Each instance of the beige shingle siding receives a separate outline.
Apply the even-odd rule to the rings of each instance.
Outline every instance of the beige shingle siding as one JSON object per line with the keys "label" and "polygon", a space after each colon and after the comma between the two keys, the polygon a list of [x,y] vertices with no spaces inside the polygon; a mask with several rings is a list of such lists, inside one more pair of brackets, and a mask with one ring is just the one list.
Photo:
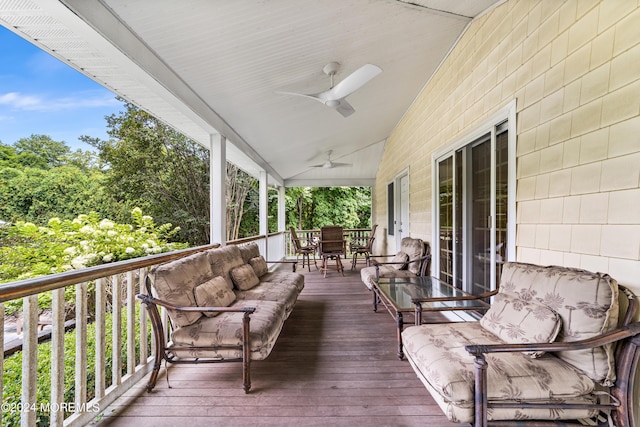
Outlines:
{"label": "beige shingle siding", "polygon": [[[580,267],[592,270],[604,270],[640,294],[640,178],[640,19],[639,2],[630,0],[580,1],[558,1],[510,0],[473,21],[465,33],[389,138],[378,175],[375,190],[374,221],[386,225],[386,186],[401,170],[410,169],[411,235],[432,241],[432,154],[471,130],[513,99],[517,99],[517,257],[519,261]],[[393,240],[388,239],[386,249],[393,251]]]}

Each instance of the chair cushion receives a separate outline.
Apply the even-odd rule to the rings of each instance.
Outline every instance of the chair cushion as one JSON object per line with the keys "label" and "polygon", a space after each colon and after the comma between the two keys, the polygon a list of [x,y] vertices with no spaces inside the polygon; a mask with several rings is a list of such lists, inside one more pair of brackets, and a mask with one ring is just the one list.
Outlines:
{"label": "chair cushion", "polygon": [[[408,237],[404,237],[401,242],[400,251],[405,253],[409,256],[409,260],[413,260],[422,257],[425,253],[425,246],[424,242],[420,239]],[[415,262],[413,263],[409,263],[407,269],[413,273],[417,275],[420,271],[420,262]]]}
{"label": "chair cushion", "polygon": [[252,288],[260,283],[260,280],[255,273],[253,269],[250,265],[244,264],[234,268],[230,271],[233,282],[238,289],[243,290],[247,290]]}
{"label": "chair cushion", "polygon": [[[157,297],[176,306],[197,307],[193,289],[198,285],[207,281],[215,276],[212,272],[209,263],[207,253],[197,253],[158,266],[151,270],[149,277]],[[203,314],[196,312],[183,312],[168,309],[168,313],[175,326],[187,326],[198,320]]]}
{"label": "chair cushion", "polygon": [[410,258],[408,254],[402,251],[400,251],[389,261],[393,263],[399,263],[397,264],[391,264],[390,267],[391,267],[398,270],[403,270],[407,268],[407,264],[406,263]]}
{"label": "chair cushion", "polygon": [[[450,420],[458,422],[473,422],[475,371],[474,358],[463,348],[470,344],[499,344],[502,340],[480,326],[479,322],[461,322],[406,327],[402,333],[405,354],[415,371]],[[551,354],[546,354],[534,360],[520,352],[510,353],[495,353],[487,355],[487,399],[494,400],[522,399],[545,402],[555,399],[592,403],[595,383],[585,374],[570,364]],[[490,420],[531,418],[546,419],[563,419],[588,418],[598,411],[582,410],[525,410],[517,408],[511,409],[490,410],[488,414]]]}
{"label": "chair cushion", "polygon": [[263,256],[258,256],[250,259],[249,262],[254,271],[259,278],[265,275],[268,271],[268,267],[266,261]]}
{"label": "chair cushion", "polygon": [[[617,325],[619,308],[618,303],[618,289],[617,282],[606,274],[590,272],[583,270],[554,266],[545,267],[536,265],[512,262],[504,264],[499,288],[501,293],[526,301],[532,301],[547,306],[558,314],[562,320],[562,328],[556,340],[566,342],[585,339],[613,330]],[[612,386],[615,380],[615,370],[612,344],[597,348],[555,353],[559,357],[585,372],[594,380],[605,386]]]}
{"label": "chair cushion", "polygon": [[[196,302],[199,307],[226,307],[235,301],[236,296],[232,290],[228,286],[227,282],[222,277],[218,276],[210,280],[199,285],[194,288],[194,295]],[[221,313],[217,312],[203,312],[202,314],[208,317],[214,317]]]}
{"label": "chair cushion", "polygon": [[[480,320],[480,325],[497,336],[506,343],[546,343],[554,341],[561,327],[561,319],[557,313],[545,306],[531,301],[526,301],[503,294],[497,294],[490,308]],[[545,352],[524,352],[530,357],[539,357]]]}

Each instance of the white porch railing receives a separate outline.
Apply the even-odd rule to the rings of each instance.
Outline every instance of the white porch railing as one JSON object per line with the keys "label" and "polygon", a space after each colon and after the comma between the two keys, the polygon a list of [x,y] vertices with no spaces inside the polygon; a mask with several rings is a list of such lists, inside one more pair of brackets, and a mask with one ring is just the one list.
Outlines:
{"label": "white porch railing", "polygon": [[[51,426],[67,426],[86,425],[110,404],[144,377],[151,369],[150,362],[151,334],[145,310],[140,310],[134,295],[145,290],[143,284],[147,272],[152,266],[197,252],[213,248],[219,245],[208,245],[174,252],[130,260],[0,285],[0,381],[1,423],[8,425],[34,426],[38,417],[48,417]],[[4,320],[5,302],[22,298],[22,351],[9,357],[21,357],[21,399],[10,399],[4,369],[9,367],[4,358]],[[49,356],[41,351],[41,356],[50,357],[50,378],[42,378],[43,374],[38,372],[38,346],[38,334],[39,319],[38,296],[51,291],[51,335]],[[75,345],[65,347],[65,312],[74,309],[75,329]],[[65,372],[65,360],[73,360],[73,378],[69,378],[69,362]],[[38,384],[50,384],[50,392],[39,390]],[[88,387],[90,377],[94,379],[92,387]],[[69,303],[69,299],[75,300],[75,307]],[[70,299],[70,291],[76,295]],[[96,332],[88,334],[89,328]],[[111,352],[107,353],[110,341]]]}
{"label": "white porch railing", "polygon": [[[145,291],[144,281],[147,273],[153,266],[197,252],[214,248],[219,245],[206,245],[200,247],[113,263],[0,285],[0,401],[2,405],[0,425],[34,426],[38,417],[48,417],[51,426],[78,426],[90,423],[113,402],[143,378],[152,368],[152,336],[146,311],[141,309],[135,295]],[[12,368],[4,358],[5,302],[22,299],[22,351],[11,356],[20,358],[19,363],[12,363]],[[289,233],[280,232],[268,235],[236,240],[228,244],[241,244],[256,242],[268,260],[280,260],[291,255]],[[38,344],[43,333],[38,331],[40,324],[39,295],[51,292],[51,327],[49,344]],[[15,366],[21,366],[20,397],[11,398],[7,391],[16,389],[16,383],[8,387],[5,381],[6,369],[19,369]],[[49,359],[51,368],[47,379],[38,370],[38,353]],[[73,332],[66,332],[69,322],[67,317],[73,317]],[[69,334],[73,334],[74,342],[65,346],[65,335],[69,339]],[[38,389],[38,384],[50,384],[50,391]],[[167,317],[164,313],[165,329],[168,334]],[[361,234],[365,230],[347,230]],[[49,354],[42,353],[45,346],[49,350]],[[67,316],[72,309],[73,315]]]}

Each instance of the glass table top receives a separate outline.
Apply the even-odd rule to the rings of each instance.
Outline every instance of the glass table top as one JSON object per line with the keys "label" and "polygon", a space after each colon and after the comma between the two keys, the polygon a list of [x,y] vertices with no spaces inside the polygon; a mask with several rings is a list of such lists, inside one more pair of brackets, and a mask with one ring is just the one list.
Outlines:
{"label": "glass table top", "polygon": [[388,278],[382,277],[377,280],[376,287],[388,301],[392,303],[398,311],[411,311],[415,309],[416,305],[414,301],[420,300],[423,311],[438,311],[455,310],[486,309],[490,305],[482,300],[464,299],[455,299],[469,297],[470,294],[443,282],[434,277],[424,277]]}

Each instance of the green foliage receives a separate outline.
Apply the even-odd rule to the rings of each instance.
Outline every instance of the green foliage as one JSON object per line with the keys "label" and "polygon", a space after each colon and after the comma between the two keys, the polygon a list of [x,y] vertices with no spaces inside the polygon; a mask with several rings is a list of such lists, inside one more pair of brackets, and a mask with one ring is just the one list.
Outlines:
{"label": "green foliage", "polygon": [[39,168],[47,168],[60,166],[64,164],[64,159],[70,152],[69,147],[63,142],[55,141],[46,135],[37,135],[33,134],[27,138],[22,138],[14,143],[15,150],[18,155],[18,159],[19,163],[25,166],[29,166]]}
{"label": "green foliage", "polygon": [[346,228],[369,228],[371,213],[371,192],[369,187],[322,187],[316,188],[298,187],[296,188],[287,188],[286,195],[287,223],[299,229],[316,229],[325,225],[338,224]]}
{"label": "green foliage", "polygon": [[106,176],[104,190],[117,206],[123,207],[114,216],[115,220],[122,221],[128,209],[138,206],[161,222],[170,222],[180,225],[181,229],[177,238],[197,245],[209,243],[209,151],[166,125],[158,119],[130,104],[125,103],[125,111],[107,117],[108,134],[113,138],[105,141],[84,136],[79,139],[98,148],[100,160],[109,166],[104,171]]}
{"label": "green foliage", "polygon": [[[51,403],[51,342],[46,342],[38,345],[37,356],[37,369],[36,402],[31,402],[37,409],[37,426],[48,426],[50,413],[39,409],[41,404]],[[21,400],[22,382],[22,353],[18,352],[4,360],[3,401],[10,408],[17,408]],[[74,402],[75,396],[75,362],[76,358],[75,349],[76,331],[70,331],[64,335],[64,402],[68,404]],[[87,331],[87,401],[95,397],[95,349],[96,337],[95,324],[87,324]],[[112,335],[108,332],[106,336],[105,357],[105,371],[106,386],[111,385],[112,377]],[[15,411],[4,411],[2,418],[2,426],[20,426],[20,411]],[[122,364],[120,368],[122,375],[126,374],[126,365],[127,349],[125,343],[121,349]],[[112,330],[112,316],[110,312],[105,317],[105,324],[106,332]],[[135,354],[136,360],[140,360],[140,347],[139,340],[136,340]],[[127,311],[123,309],[121,313],[122,324],[126,326]],[[136,303],[136,312],[135,319],[139,318],[140,305]],[[151,329],[150,325],[147,329],[149,336],[147,342],[151,343]],[[136,337],[140,334],[139,322],[136,322]],[[147,355],[151,349],[147,348]]]}
{"label": "green foliage", "polygon": [[180,228],[173,228],[171,224],[156,225],[152,217],[143,215],[141,209],[137,208],[131,211],[132,224],[123,224],[100,218],[98,214],[81,215],[72,220],[50,219],[47,226],[38,226],[32,223],[20,221],[0,229],[0,283],[67,271],[100,264],[185,248],[187,244],[170,242]]}

